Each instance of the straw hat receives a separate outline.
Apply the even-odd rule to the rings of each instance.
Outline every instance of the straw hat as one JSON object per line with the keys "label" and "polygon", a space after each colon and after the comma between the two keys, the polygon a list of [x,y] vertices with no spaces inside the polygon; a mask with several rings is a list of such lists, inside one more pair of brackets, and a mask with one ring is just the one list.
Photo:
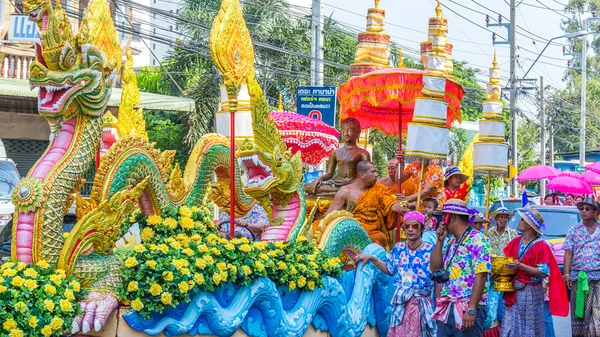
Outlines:
{"label": "straw hat", "polygon": [[469,213],[469,210],[466,203],[462,200],[458,199],[450,199],[445,202],[441,211],[443,213],[448,213],[462,215],[472,216],[473,215]]}
{"label": "straw hat", "polygon": [[510,219],[514,214],[515,213],[510,211],[505,207],[500,207],[495,211],[490,214],[491,217],[495,219],[496,217],[496,216],[505,214],[506,216],[507,214]]}
{"label": "straw hat", "polygon": [[538,234],[542,235],[542,229],[546,229],[545,228],[544,220],[541,214],[535,209],[526,209],[528,210],[521,211],[517,210],[517,211],[524,221],[528,223]]}
{"label": "straw hat", "polygon": [[460,176],[460,183],[458,184],[461,184],[468,180],[468,176],[462,173],[458,167],[456,166],[449,166],[446,170],[444,177],[444,188],[445,186],[446,188],[448,179],[453,176],[458,175]]}

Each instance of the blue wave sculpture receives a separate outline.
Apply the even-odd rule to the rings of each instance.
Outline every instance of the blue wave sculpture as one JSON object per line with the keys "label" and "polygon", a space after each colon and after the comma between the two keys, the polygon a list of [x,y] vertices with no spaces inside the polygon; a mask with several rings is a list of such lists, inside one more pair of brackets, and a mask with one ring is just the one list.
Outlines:
{"label": "blue wave sculpture", "polygon": [[[342,336],[347,337],[360,336],[368,325],[376,327],[380,335],[386,337],[391,311],[390,299],[393,291],[392,278],[382,272],[372,264],[367,264],[364,269],[360,264],[356,271],[345,272],[340,280],[329,277],[325,277],[323,287],[311,291],[305,290],[288,291],[287,287],[277,287],[269,278],[262,278],[249,285],[241,287],[229,284],[212,292],[196,293],[190,303],[183,304],[159,314],[153,314],[150,319],[144,320],[136,312],[132,311],[124,315],[125,321],[134,329],[153,336],[163,332],[168,336],[206,334],[222,337],[231,336],[240,328],[250,336],[257,337],[288,336],[303,336],[311,324],[315,329],[331,333],[332,337]],[[386,251],[377,244],[370,244],[362,252],[374,255],[383,260],[386,260]]]}

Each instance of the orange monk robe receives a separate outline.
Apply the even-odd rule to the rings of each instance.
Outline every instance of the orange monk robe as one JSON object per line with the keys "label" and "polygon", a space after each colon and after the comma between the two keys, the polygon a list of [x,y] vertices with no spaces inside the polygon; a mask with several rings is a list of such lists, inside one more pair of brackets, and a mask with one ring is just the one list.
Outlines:
{"label": "orange monk robe", "polygon": [[[398,217],[401,217],[401,221],[402,221],[402,217],[401,215],[395,212],[391,212],[386,216],[385,217],[385,225],[387,230],[390,231],[398,228]],[[398,187],[397,183],[393,185],[388,187],[387,188],[389,193],[395,196],[397,195]],[[406,237],[402,229],[400,227],[400,233],[401,240],[406,240]]]}
{"label": "orange monk robe", "polygon": [[374,186],[366,190],[359,198],[356,202],[356,206],[353,212],[355,218],[367,232],[372,241],[386,248],[388,243],[388,238],[384,231],[386,227],[386,216],[393,212],[391,209],[396,202],[397,204],[396,195],[389,192],[388,187],[380,183],[376,183]]}

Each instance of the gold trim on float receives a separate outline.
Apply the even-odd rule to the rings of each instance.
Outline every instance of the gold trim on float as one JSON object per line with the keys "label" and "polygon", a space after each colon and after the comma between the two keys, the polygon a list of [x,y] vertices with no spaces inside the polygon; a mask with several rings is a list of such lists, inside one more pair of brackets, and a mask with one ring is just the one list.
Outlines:
{"label": "gold trim on float", "polygon": [[442,160],[447,158],[447,152],[446,154],[438,153],[423,151],[410,150],[406,150],[406,156],[410,156],[423,158],[430,159],[435,159]]}

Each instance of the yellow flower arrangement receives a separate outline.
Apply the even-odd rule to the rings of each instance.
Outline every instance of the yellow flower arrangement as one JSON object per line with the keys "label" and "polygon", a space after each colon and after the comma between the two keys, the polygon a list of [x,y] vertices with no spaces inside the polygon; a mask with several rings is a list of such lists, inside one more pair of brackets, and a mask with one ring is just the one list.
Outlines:
{"label": "yellow flower arrangement", "polygon": [[190,288],[189,284],[187,282],[183,281],[181,281],[178,285],[179,291],[183,294],[187,294],[189,292]]}
{"label": "yellow flower arrangement", "polygon": [[152,284],[150,288],[150,292],[153,296],[157,296],[161,294],[162,292],[162,288],[159,284],[155,283],[153,284]]}
{"label": "yellow flower arrangement", "polygon": [[19,287],[23,285],[25,281],[22,277],[18,276],[17,276],[12,279],[11,284],[14,286]]}
{"label": "yellow flower arrangement", "polygon": [[44,300],[43,304],[45,309],[51,312],[53,312],[55,307],[54,302],[50,300]]}
{"label": "yellow flower arrangement", "polygon": [[23,273],[26,277],[33,278],[35,278],[37,276],[37,272],[33,269],[31,268],[27,268]]}
{"label": "yellow flower arrangement", "polygon": [[138,253],[142,253],[147,250],[145,246],[143,245],[137,245],[134,247],[134,251]]}
{"label": "yellow flower arrangement", "polygon": [[128,291],[132,292],[137,290],[138,288],[138,282],[136,281],[131,281],[128,283],[127,290]]}
{"label": "yellow flower arrangement", "polygon": [[[337,259],[318,249],[314,244],[303,239],[293,242],[251,242],[246,238],[229,240],[222,237],[211,221],[211,211],[204,206],[195,211],[180,208],[175,212],[170,211],[162,215],[161,224],[151,227],[154,232],[151,238],[142,244],[146,249],[139,249],[116,251],[126,263],[119,271],[125,282],[118,289],[118,295],[133,306],[135,300],[135,309],[143,317],[147,317],[152,312],[161,312],[167,308],[191,301],[194,292],[213,291],[227,283],[239,285],[248,285],[263,277],[268,277],[277,285],[286,287],[291,290],[302,289],[313,290],[323,284],[322,276],[340,276],[342,263]],[[144,230],[151,220],[140,215],[136,220]],[[126,262],[131,258],[143,262],[129,268]],[[175,232],[167,225],[171,218],[179,226]],[[143,287],[141,280],[153,280]],[[139,282],[136,287],[133,282]]]}
{"label": "yellow flower arrangement", "polygon": [[179,210],[179,214],[184,217],[191,217],[192,215],[192,211],[189,207],[185,206],[181,206]]}
{"label": "yellow flower arrangement", "polygon": [[170,293],[166,293],[166,292],[161,295],[161,301],[163,304],[170,305],[172,301],[172,295]]}
{"label": "yellow flower arrangement", "polygon": [[28,319],[28,321],[29,327],[35,329],[38,325],[39,320],[37,316],[30,316]]}
{"label": "yellow flower arrangement", "polygon": [[[75,303],[83,298],[79,283],[71,276],[67,276],[64,270],[58,270],[46,261],[42,260],[28,266],[23,263],[5,263],[0,266],[2,273],[0,291],[0,336],[55,337],[62,336],[64,331],[71,323],[74,317],[80,314],[81,310]],[[12,296],[8,297],[4,293],[8,293]],[[58,305],[61,310],[56,310]]]}
{"label": "yellow flower arrangement", "polygon": [[163,279],[166,281],[171,281],[175,278],[174,277],[173,273],[169,271],[170,272],[163,272]]}
{"label": "yellow flower arrangement", "polygon": [[135,257],[131,257],[127,259],[124,264],[127,268],[132,268],[139,264]]}
{"label": "yellow flower arrangement", "polygon": [[195,228],[194,227],[194,222],[192,218],[184,216],[184,217],[181,218],[180,223],[180,224],[182,228],[187,230]]}
{"label": "yellow flower arrangement", "polygon": [[147,222],[150,225],[158,225],[162,223],[162,217],[158,215],[152,215],[148,217]]}
{"label": "yellow flower arrangement", "polygon": [[141,311],[142,310],[144,306],[142,301],[138,298],[131,302],[131,306],[133,310],[137,311]]}
{"label": "yellow flower arrangement", "polygon": [[50,324],[53,330],[60,330],[62,327],[64,323],[65,322],[61,319],[57,317],[54,317],[51,321],[51,323]]}
{"label": "yellow flower arrangement", "polygon": [[14,329],[16,330],[12,330],[8,336],[11,337],[23,337],[24,335],[23,331],[19,329]]}
{"label": "yellow flower arrangement", "polygon": [[154,231],[152,228],[146,227],[140,233],[141,240],[144,242],[149,242],[154,236]]}
{"label": "yellow flower arrangement", "polygon": [[37,288],[37,281],[35,280],[29,279],[24,282],[24,286],[30,291],[35,290],[33,289]]}
{"label": "yellow flower arrangement", "polygon": [[164,221],[165,226],[166,226],[171,229],[176,229],[178,224],[176,220],[172,218],[166,218]]}
{"label": "yellow flower arrangement", "polygon": [[50,295],[52,295],[56,294],[56,289],[53,285],[49,284],[46,284],[44,287],[44,292],[45,292]]}
{"label": "yellow flower arrangement", "polygon": [[60,300],[60,307],[63,312],[67,312],[71,311],[72,307],[72,305],[70,301],[66,300]]}

